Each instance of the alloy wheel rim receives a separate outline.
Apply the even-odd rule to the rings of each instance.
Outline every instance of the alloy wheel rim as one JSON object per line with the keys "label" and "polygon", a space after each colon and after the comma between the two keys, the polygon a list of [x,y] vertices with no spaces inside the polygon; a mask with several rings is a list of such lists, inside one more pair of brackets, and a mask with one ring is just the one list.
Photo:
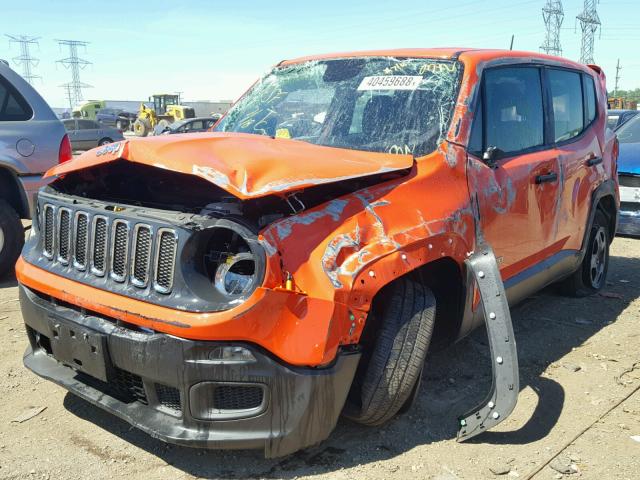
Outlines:
{"label": "alloy wheel rim", "polygon": [[3,229],[0,226],[0,253],[1,253],[4,247],[4,242],[5,242]]}
{"label": "alloy wheel rim", "polygon": [[592,246],[590,266],[590,276],[591,286],[594,288],[599,288],[603,280],[606,263],[606,233],[604,228],[600,227],[596,233]]}

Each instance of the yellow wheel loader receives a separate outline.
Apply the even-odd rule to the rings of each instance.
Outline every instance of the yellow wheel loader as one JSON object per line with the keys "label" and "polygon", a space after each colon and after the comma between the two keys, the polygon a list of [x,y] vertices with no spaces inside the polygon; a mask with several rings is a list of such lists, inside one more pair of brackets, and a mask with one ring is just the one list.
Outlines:
{"label": "yellow wheel loader", "polygon": [[195,118],[195,112],[193,108],[188,106],[180,105],[180,100],[178,95],[172,94],[157,94],[149,98],[149,103],[153,105],[152,107],[141,102],[138,117],[134,123],[133,128],[135,135],[144,137],[156,131],[161,131],[170,124],[177,120]]}

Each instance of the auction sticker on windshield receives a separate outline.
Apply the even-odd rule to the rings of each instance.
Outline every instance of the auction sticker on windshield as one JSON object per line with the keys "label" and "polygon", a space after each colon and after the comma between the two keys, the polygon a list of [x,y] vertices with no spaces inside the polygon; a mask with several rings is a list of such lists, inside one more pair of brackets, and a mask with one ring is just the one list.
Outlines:
{"label": "auction sticker on windshield", "polygon": [[422,76],[394,75],[386,75],[382,76],[365,76],[357,89],[358,91],[377,90],[414,90],[418,88],[423,78]]}

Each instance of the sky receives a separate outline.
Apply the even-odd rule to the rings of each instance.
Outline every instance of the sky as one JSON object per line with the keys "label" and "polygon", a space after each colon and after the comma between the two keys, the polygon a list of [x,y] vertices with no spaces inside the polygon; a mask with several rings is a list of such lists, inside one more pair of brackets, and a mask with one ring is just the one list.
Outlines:
{"label": "sky", "polygon": [[[38,45],[32,48],[32,55],[40,60],[33,72],[43,77],[34,81],[34,85],[53,108],[69,106],[62,85],[70,80],[71,72],[55,61],[69,55],[56,43],[57,39],[83,40],[90,43],[79,51],[81,57],[91,62],[80,73],[81,81],[93,86],[83,91],[84,99],[142,100],[154,93],[182,92],[183,100],[235,100],[260,76],[280,60],[319,53],[385,48],[450,46],[484,48],[508,48],[513,33],[515,50],[538,51],[544,39],[544,26],[541,10],[546,0],[315,0],[309,1],[207,0],[101,0],[0,0],[0,57],[10,61],[19,54],[18,44],[11,43],[5,34],[39,36]],[[618,57],[621,65],[619,87],[625,89],[640,88],[640,0],[601,0],[597,8],[603,27],[596,37],[594,58],[607,74],[609,91],[613,91]],[[561,32],[562,56],[578,60],[580,47],[580,28],[575,19],[583,8],[584,0],[563,0],[565,16]],[[20,73],[20,66],[11,64]]]}

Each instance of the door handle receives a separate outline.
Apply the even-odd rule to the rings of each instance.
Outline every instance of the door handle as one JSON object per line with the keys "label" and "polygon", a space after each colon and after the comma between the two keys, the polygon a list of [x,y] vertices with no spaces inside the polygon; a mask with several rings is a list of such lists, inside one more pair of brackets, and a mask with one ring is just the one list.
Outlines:
{"label": "door handle", "polygon": [[586,161],[586,165],[590,167],[593,166],[603,163],[601,162],[603,161],[602,157],[599,157],[595,156],[590,158]]}
{"label": "door handle", "polygon": [[535,178],[535,183],[538,184],[553,182],[557,181],[558,175],[554,172],[549,172],[551,173],[541,175],[537,175]]}

